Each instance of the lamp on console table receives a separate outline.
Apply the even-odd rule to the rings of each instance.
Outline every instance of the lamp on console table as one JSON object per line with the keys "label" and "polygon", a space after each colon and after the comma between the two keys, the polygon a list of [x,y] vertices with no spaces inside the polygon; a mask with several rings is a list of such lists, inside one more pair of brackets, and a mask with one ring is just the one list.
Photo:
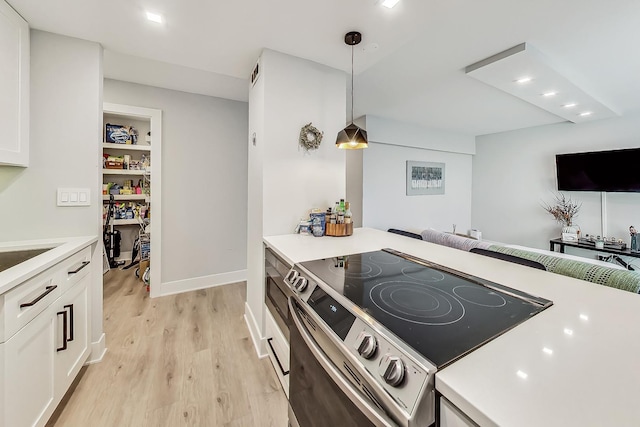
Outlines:
{"label": "lamp on console table", "polygon": [[637,232],[634,226],[630,226],[629,228],[631,239],[630,250],[633,252],[638,252],[638,243]]}

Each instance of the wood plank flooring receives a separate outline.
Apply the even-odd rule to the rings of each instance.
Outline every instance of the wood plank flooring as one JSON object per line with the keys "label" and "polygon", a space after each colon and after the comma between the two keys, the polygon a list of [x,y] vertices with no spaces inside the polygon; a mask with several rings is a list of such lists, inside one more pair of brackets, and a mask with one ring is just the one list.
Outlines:
{"label": "wood plank flooring", "polygon": [[239,283],[150,300],[142,282],[138,281],[132,269],[127,271],[111,270],[104,278],[104,325],[108,350],[102,362],[83,368],[73,390],[67,395],[47,426],[65,427],[86,426],[96,427],[153,426],[222,426],[226,427],[263,426],[287,427],[287,401],[268,359],[258,359],[243,317],[246,285]]}

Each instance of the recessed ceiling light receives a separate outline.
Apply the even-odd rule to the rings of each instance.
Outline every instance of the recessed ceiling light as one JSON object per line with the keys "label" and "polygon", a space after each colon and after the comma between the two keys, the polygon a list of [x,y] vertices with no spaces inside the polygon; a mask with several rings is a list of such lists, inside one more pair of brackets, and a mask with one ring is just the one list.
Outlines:
{"label": "recessed ceiling light", "polygon": [[589,317],[588,316],[584,314],[580,314],[579,318],[585,321],[588,321],[589,319]]}
{"label": "recessed ceiling light", "polygon": [[552,355],[553,354],[553,350],[549,348],[545,347],[543,348],[543,352],[549,355]]}
{"label": "recessed ceiling light", "polygon": [[520,370],[519,371],[518,369],[517,374],[520,378],[525,379],[528,377],[528,374]]}
{"label": "recessed ceiling light", "polygon": [[585,111],[587,112],[583,112],[578,115],[582,117],[583,117],[592,115],[593,113],[589,111]]}
{"label": "recessed ceiling light", "polygon": [[[545,54],[537,50],[530,43],[523,43],[478,61],[464,68],[466,75],[531,104],[573,123],[578,123],[617,116],[618,114],[599,102],[552,67],[554,61],[547,60]],[[579,117],[578,113],[588,110],[594,111],[591,117]]]}
{"label": "recessed ceiling light", "polygon": [[163,23],[163,19],[162,15],[150,12],[146,12],[146,16],[148,20],[156,23],[161,24]]}
{"label": "recessed ceiling light", "polygon": [[564,331],[565,334],[568,335],[573,335],[573,330],[569,329],[570,328],[565,328]]}
{"label": "recessed ceiling light", "polygon": [[400,0],[385,0],[382,2],[382,6],[389,8],[393,8],[399,1]]}

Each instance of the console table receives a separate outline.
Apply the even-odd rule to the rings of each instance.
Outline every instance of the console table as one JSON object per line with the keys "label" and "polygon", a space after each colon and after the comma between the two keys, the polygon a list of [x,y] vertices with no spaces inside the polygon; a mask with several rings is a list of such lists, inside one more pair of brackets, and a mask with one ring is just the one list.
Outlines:
{"label": "console table", "polygon": [[601,252],[632,257],[640,258],[640,252],[632,252],[628,247],[624,250],[608,247],[607,247],[606,243],[604,248],[595,248],[595,245],[588,244],[575,242],[565,241],[559,238],[556,239],[550,239],[550,251],[555,252],[556,245],[559,246],[559,252],[564,254],[565,250],[565,246]]}

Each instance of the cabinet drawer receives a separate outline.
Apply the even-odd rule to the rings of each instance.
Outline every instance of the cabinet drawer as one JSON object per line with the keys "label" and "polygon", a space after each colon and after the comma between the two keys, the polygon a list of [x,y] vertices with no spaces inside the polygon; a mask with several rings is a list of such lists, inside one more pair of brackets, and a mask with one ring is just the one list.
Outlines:
{"label": "cabinet drawer", "polygon": [[43,272],[4,294],[0,298],[1,303],[0,310],[0,342],[4,342],[8,339],[45,309],[61,295],[60,276],[57,269],[53,268]]}
{"label": "cabinet drawer", "polygon": [[89,264],[91,260],[91,247],[87,247],[69,257],[61,262],[55,267],[59,274],[60,285],[62,294],[70,288],[88,274],[91,269]]}

